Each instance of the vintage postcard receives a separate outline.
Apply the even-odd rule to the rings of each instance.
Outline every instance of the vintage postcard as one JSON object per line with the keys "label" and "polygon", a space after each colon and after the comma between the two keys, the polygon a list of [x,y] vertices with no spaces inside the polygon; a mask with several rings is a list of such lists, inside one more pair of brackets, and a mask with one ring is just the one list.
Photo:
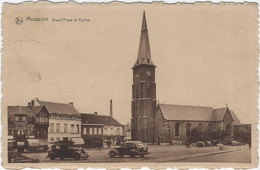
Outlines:
{"label": "vintage postcard", "polygon": [[42,2],[34,3],[26,2],[19,4],[4,3],[2,15],[2,34],[3,38],[2,61],[2,124],[3,128],[2,147],[3,166],[7,168],[20,168],[29,167],[34,168],[136,168],[147,167],[155,169],[164,168],[250,168],[258,166],[257,150],[258,148],[257,133],[258,112],[257,107],[258,85],[257,73],[258,61],[258,3],[196,3],[192,4],[178,3],[174,4],[156,3],[60,3]]}

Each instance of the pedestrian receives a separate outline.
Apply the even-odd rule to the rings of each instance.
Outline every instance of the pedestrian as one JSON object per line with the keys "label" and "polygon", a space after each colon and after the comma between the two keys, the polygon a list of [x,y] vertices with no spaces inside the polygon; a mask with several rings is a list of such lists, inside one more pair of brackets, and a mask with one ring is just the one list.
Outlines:
{"label": "pedestrian", "polygon": [[110,139],[107,143],[108,147],[109,149],[111,144],[111,143]]}

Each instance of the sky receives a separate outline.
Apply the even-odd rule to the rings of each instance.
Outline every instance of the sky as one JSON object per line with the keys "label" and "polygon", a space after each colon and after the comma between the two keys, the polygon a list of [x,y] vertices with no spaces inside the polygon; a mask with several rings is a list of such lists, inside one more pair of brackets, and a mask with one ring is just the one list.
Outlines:
{"label": "sky", "polygon": [[[36,96],[41,100],[65,103],[73,102],[77,110],[82,113],[96,113],[109,116],[109,100],[113,99],[113,107],[114,117],[122,123],[130,122],[131,113],[132,67],[136,61],[140,36],[143,9],[145,10],[148,27],[152,60],[156,66],[157,102],[182,105],[207,106],[218,108],[227,106],[234,111],[243,124],[256,122],[257,106],[257,7],[253,5],[186,5],[182,4],[168,5],[149,4],[137,6],[133,4],[125,5],[120,4],[114,5],[76,5],[66,6],[59,4],[42,7],[42,5],[24,4],[22,9],[15,6],[4,6],[3,11],[4,16],[3,21],[3,106],[12,105],[25,105]],[[73,19],[78,18],[84,18],[90,20],[85,22],[53,22],[52,19],[60,19],[63,18]],[[26,21],[28,15],[32,18],[41,17],[48,17],[48,21]],[[14,21],[17,16],[23,17],[24,23],[18,26]],[[2,108],[6,113],[6,107]]]}

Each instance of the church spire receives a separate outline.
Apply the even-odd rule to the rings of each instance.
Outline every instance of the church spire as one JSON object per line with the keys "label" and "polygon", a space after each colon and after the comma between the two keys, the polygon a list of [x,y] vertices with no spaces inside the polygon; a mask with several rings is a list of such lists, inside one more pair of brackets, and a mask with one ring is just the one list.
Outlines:
{"label": "church spire", "polygon": [[149,40],[148,33],[147,24],[146,20],[145,11],[143,11],[143,18],[141,32],[139,47],[138,53],[137,60],[134,66],[134,67],[142,64],[153,65],[154,65],[152,61],[151,60],[151,56]]}
{"label": "church spire", "polygon": [[145,29],[148,33],[146,21],[145,11],[143,11],[143,16],[142,27],[142,31],[145,31]]}

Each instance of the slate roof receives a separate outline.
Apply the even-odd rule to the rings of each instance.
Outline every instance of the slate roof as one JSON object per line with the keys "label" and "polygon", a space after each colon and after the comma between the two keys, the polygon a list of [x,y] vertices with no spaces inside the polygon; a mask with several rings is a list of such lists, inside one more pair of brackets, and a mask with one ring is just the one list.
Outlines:
{"label": "slate roof", "polygon": [[212,113],[213,112],[213,108],[211,107],[191,106],[176,105],[166,104],[159,104],[165,119],[170,120],[180,120],[199,121],[214,121]]}
{"label": "slate roof", "polygon": [[231,109],[230,111],[231,115],[233,119],[234,120],[233,125],[241,125],[241,123],[237,116],[235,114]]}
{"label": "slate roof", "polygon": [[149,40],[147,25],[145,13],[145,10],[143,13],[143,18],[141,32],[139,45],[138,54],[136,62],[134,66],[135,67],[142,64],[151,65],[155,66],[154,65],[151,59],[151,54]]}
{"label": "slate roof", "polygon": [[71,104],[59,103],[52,102],[40,101],[38,99],[39,104],[41,105],[45,105],[45,106],[47,109],[49,113],[55,113],[64,114],[68,114],[72,115],[75,114],[79,114],[79,113]]}
{"label": "slate roof", "polygon": [[225,112],[226,108],[217,108],[219,109],[214,109],[213,112],[213,117],[215,121],[221,121],[223,119]]}
{"label": "slate roof", "polygon": [[122,124],[121,124],[115,119],[109,116],[101,115],[91,114],[81,113],[81,115],[82,123],[95,124],[100,124],[114,126],[122,126]]}
{"label": "slate roof", "polygon": [[[223,120],[225,113],[227,108],[222,108],[214,109],[211,107],[191,106],[178,105],[164,104],[159,104],[159,106],[162,111],[165,120],[173,120],[192,121],[219,121]],[[234,121],[233,123],[234,125],[238,125],[241,124],[240,121],[232,110],[230,110],[231,115]]]}
{"label": "slate roof", "polygon": [[7,112],[9,116],[12,115],[18,114],[22,114],[31,115],[36,114],[40,111],[43,106],[35,106],[31,109],[26,106],[8,106],[7,108]]}

